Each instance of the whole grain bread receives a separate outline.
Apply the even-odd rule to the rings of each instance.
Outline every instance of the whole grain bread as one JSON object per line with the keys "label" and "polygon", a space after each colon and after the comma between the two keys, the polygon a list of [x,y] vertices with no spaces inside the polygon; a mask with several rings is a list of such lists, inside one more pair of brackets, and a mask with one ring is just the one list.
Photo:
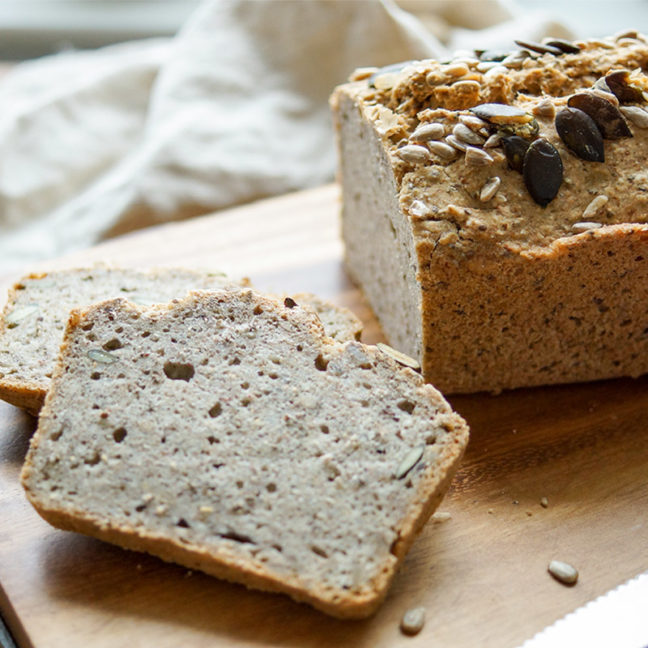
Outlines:
{"label": "whole grain bread", "polygon": [[[248,285],[247,279],[236,283],[220,272],[196,271],[181,268],[127,269],[100,264],[90,268],[78,268],[29,275],[21,279],[12,289],[0,319],[0,399],[37,414],[42,404],[49,385],[64,330],[72,308],[86,306],[110,298],[125,297],[134,303],[144,305],[163,303],[185,295],[192,289],[207,289],[211,290]],[[328,335],[343,340],[359,339],[363,324],[349,310],[332,304],[306,292],[297,297],[301,303],[311,306],[323,320]]]}
{"label": "whole grain bread", "polygon": [[526,44],[512,53],[481,52],[445,63],[431,60],[407,62],[390,68],[358,71],[349,83],[338,88],[331,100],[338,136],[343,203],[343,233],[348,271],[365,293],[391,344],[422,362],[424,377],[445,392],[497,391],[507,388],[645,374],[648,369],[648,186],[645,152],[648,146],[648,46],[646,37],[631,31],[614,38],[548,45]]}
{"label": "whole grain bread", "polygon": [[22,473],[22,483],[35,510],[55,526],[84,533],[255,588],[281,592],[338,617],[363,618],[376,610],[409,546],[446,491],[467,442],[468,428],[433,387],[424,384],[421,376],[378,349],[355,342],[339,343],[325,335],[320,320],[308,309],[243,289],[217,292],[195,292],[166,306],[139,307],[125,300],[108,301],[72,313],[57,366]]}

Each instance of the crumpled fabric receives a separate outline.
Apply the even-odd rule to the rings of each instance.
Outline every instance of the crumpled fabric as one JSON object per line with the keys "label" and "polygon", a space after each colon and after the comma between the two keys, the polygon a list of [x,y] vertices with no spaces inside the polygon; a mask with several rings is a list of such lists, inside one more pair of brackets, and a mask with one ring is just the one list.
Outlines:
{"label": "crumpled fabric", "polygon": [[455,48],[512,47],[514,38],[539,39],[546,35],[570,36],[564,27],[535,15],[517,15],[504,0],[403,0],[401,8],[390,0],[301,1],[211,0],[201,5],[174,39],[153,39],[111,46],[94,51],[66,53],[18,65],[0,83],[0,273],[7,273],[139,228],[192,217],[250,201],[333,181],[336,165],[335,145],[327,99],[335,86],[344,82],[355,68],[429,57],[448,57]]}

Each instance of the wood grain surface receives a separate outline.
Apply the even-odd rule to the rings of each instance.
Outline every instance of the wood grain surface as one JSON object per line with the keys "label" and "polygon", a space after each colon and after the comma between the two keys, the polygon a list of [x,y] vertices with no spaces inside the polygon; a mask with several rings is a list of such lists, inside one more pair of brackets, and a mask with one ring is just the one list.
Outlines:
{"label": "wood grain surface", "polygon": [[[506,392],[498,397],[481,394],[449,399],[472,427],[470,446],[449,494],[440,507],[451,518],[429,523],[415,543],[382,608],[373,618],[360,622],[340,622],[281,596],[256,592],[85,537],[52,529],[29,507],[17,479],[36,422],[15,408],[0,404],[0,608],[21,647],[52,648],[225,647],[375,647],[408,646],[513,648],[569,611],[648,568],[648,430],[648,378]],[[327,186],[180,224],[170,225],[127,236],[47,265],[61,267],[105,259],[133,265],[184,264],[224,269],[235,276],[248,275],[259,288],[281,292],[314,291],[354,310],[366,323],[365,341],[380,341],[380,330],[369,309],[344,274],[338,230],[338,197],[336,187]],[[427,624],[417,637],[404,637],[397,628],[403,612],[414,605],[427,608]],[[574,588],[558,584],[545,570],[554,557],[575,564],[581,576]],[[3,292],[14,277],[0,279]],[[546,496],[548,508],[539,503]]]}

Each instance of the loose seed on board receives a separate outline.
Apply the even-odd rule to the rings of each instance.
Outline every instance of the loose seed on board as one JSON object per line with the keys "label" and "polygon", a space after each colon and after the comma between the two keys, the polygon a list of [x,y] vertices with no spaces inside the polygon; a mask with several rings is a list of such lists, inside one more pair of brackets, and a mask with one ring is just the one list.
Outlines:
{"label": "loose seed on board", "polygon": [[572,95],[569,99],[567,105],[572,108],[580,109],[592,118],[605,139],[616,139],[633,136],[621,112],[607,100],[592,93],[583,92]]}
{"label": "loose seed on board", "polygon": [[453,129],[452,134],[461,141],[474,146],[481,146],[485,141],[483,137],[469,128],[468,126],[462,123],[457,123]]}
{"label": "loose seed on board", "polygon": [[529,41],[515,40],[514,42],[520,47],[528,50],[542,54],[548,53],[553,55],[558,56],[564,53],[564,51],[557,47],[546,44],[542,44],[534,42]]}
{"label": "loose seed on board", "polygon": [[571,228],[574,232],[579,233],[588,231],[602,227],[602,224],[597,222],[577,222],[572,225]]}
{"label": "loose seed on board", "polygon": [[540,500],[540,505],[544,508],[548,508],[549,504],[547,497],[545,497],[543,496]]}
{"label": "loose seed on board", "polygon": [[590,219],[598,213],[608,202],[608,197],[605,195],[598,195],[590,202],[583,212],[582,216],[584,220]]}
{"label": "loose seed on board", "polygon": [[534,119],[532,115],[516,107],[507,104],[495,103],[485,103],[473,107],[468,110],[481,119],[490,123],[499,125],[520,124],[525,124]]}
{"label": "loose seed on board", "polygon": [[451,134],[446,137],[444,141],[448,144],[453,147],[457,150],[463,152],[466,150],[468,145],[464,142],[458,139],[455,135]]}
{"label": "loose seed on board", "polygon": [[425,622],[425,610],[422,606],[418,608],[413,608],[406,611],[401,620],[400,626],[402,633],[409,635],[417,635],[422,629]]}
{"label": "loose seed on board", "polygon": [[380,342],[376,344],[377,348],[400,364],[415,370],[420,370],[421,367],[418,361],[386,344]]}
{"label": "loose seed on board", "polygon": [[105,364],[111,364],[118,361],[118,358],[100,349],[92,349],[87,352],[87,357],[94,361]]}
{"label": "loose seed on board", "polygon": [[526,187],[535,202],[544,207],[555,198],[562,183],[563,175],[563,167],[559,152],[545,139],[539,138],[530,145],[524,157],[523,172]]}
{"label": "loose seed on board", "polygon": [[399,157],[406,162],[413,164],[422,164],[430,161],[430,153],[426,147],[417,145],[406,145],[396,151]]}
{"label": "loose seed on board", "polygon": [[38,304],[29,304],[22,307],[18,307],[12,311],[6,316],[5,321],[9,329],[17,327],[19,323],[36,313],[39,309]]}
{"label": "loose seed on board", "polygon": [[621,106],[620,109],[621,113],[635,126],[642,128],[648,128],[648,113],[642,108],[638,106]]}
{"label": "loose seed on board", "polygon": [[410,136],[410,140],[415,141],[422,142],[439,139],[443,137],[445,133],[445,127],[439,123],[426,123],[418,126]]}
{"label": "loose seed on board", "polygon": [[548,572],[558,581],[566,585],[574,585],[578,579],[578,570],[569,564],[558,560],[552,560],[548,566]]}
{"label": "loose seed on board", "polygon": [[403,479],[422,458],[425,450],[425,444],[411,449],[408,452],[399,464],[395,472],[395,479]]}
{"label": "loose seed on board", "polygon": [[533,114],[538,117],[543,117],[553,119],[555,115],[555,107],[553,103],[548,99],[544,99],[537,104],[532,110]]}
{"label": "loose seed on board", "polygon": [[465,153],[465,161],[467,165],[474,166],[486,166],[492,164],[494,160],[487,152],[480,148],[468,146]]}
{"label": "loose seed on board", "polygon": [[501,179],[496,176],[488,179],[481,189],[479,198],[481,202],[487,202],[493,198],[496,194],[501,184]]}
{"label": "loose seed on board", "polygon": [[450,145],[443,142],[434,141],[430,141],[427,145],[430,151],[440,157],[446,160],[451,160],[455,158],[457,154],[457,149]]}
{"label": "loose seed on board", "polygon": [[524,158],[530,143],[524,138],[517,136],[502,137],[502,142],[507,161],[510,168],[521,173],[523,169]]}
{"label": "loose seed on board", "polygon": [[603,138],[596,124],[592,118],[580,109],[568,107],[560,111],[555,118],[555,124],[558,134],[569,149],[582,159],[589,161],[604,162],[604,155]]}

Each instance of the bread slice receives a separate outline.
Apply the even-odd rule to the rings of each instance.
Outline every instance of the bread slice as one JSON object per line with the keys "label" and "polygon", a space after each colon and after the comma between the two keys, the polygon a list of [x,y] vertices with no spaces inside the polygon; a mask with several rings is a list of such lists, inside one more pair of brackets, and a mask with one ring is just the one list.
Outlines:
{"label": "bread slice", "polygon": [[104,302],[71,314],[58,363],[21,476],[28,497],[41,516],[57,527],[81,532],[258,589],[282,592],[337,617],[358,618],[372,614],[384,597],[397,568],[416,535],[444,495],[469,437],[467,426],[434,388],[378,348],[355,342],[339,343],[325,336],[320,320],[308,309],[245,289],[195,293],[167,305],[145,309],[122,299]]}
{"label": "bread slice", "polygon": [[[91,268],[81,268],[29,275],[16,284],[10,292],[8,301],[0,318],[0,399],[37,414],[41,407],[49,385],[62,337],[71,309],[122,296],[139,305],[164,303],[187,294],[190,289],[206,289],[213,290],[247,284],[230,280],[223,273],[195,271],[177,268],[159,268],[146,271],[111,267],[102,264]],[[323,320],[328,334],[342,340],[359,338],[363,325],[350,311],[305,293],[299,296],[300,303],[310,303]]]}

